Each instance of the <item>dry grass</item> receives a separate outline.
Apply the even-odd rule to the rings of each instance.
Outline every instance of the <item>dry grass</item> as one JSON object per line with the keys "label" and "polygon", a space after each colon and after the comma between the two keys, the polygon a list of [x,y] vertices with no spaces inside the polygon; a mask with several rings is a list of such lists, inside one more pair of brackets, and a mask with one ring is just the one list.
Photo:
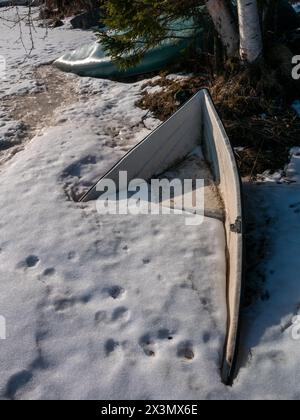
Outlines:
{"label": "dry grass", "polygon": [[160,73],[161,78],[159,80],[145,84],[144,87],[148,86],[149,87],[159,86],[164,89],[158,94],[153,94],[145,92],[142,98],[136,103],[140,108],[151,111],[155,117],[163,121],[167,119],[177,111],[180,106],[184,103],[198,91],[203,88],[208,88],[210,84],[208,76],[202,76],[192,77],[179,81],[167,79],[167,73]]}
{"label": "dry grass", "polygon": [[289,156],[289,151],[291,147],[300,145],[300,120],[290,108],[290,102],[294,95],[300,97],[299,84],[285,80],[287,70],[284,64],[286,50],[281,50],[281,58],[276,58],[281,65],[273,67],[267,67],[261,64],[246,70],[241,68],[234,62],[228,63],[226,74],[215,78],[208,75],[191,77],[181,81],[168,80],[165,73],[154,85],[163,86],[163,91],[158,94],[145,93],[137,105],[144,109],[150,109],[154,116],[163,121],[169,117],[187,100],[200,89],[209,88],[217,108],[222,118],[233,147],[241,147],[245,148],[236,155],[243,176],[253,178],[267,170],[274,171],[284,168]]}
{"label": "dry grass", "polygon": [[233,145],[237,147],[244,147],[245,149],[237,154],[237,158],[240,168],[242,176],[249,176],[254,180],[257,174],[260,174],[267,170],[272,172],[283,168],[288,160],[289,154],[291,147],[300,145],[300,119],[291,111],[287,111],[277,115],[252,116],[236,121],[229,120],[224,122],[229,136]]}

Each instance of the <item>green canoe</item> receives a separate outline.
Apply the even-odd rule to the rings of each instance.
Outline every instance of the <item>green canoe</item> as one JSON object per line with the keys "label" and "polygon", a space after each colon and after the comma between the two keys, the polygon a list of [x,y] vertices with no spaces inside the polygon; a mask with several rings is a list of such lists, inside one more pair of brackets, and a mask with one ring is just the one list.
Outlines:
{"label": "green canoe", "polygon": [[64,55],[55,61],[54,65],[63,71],[70,72],[83,76],[105,78],[129,77],[147,73],[159,70],[178,59],[184,50],[191,45],[195,38],[199,37],[202,28],[196,28],[193,20],[182,20],[174,23],[173,27],[170,33],[170,38],[168,38],[156,47],[149,50],[145,55],[142,61],[137,65],[125,71],[118,68],[111,58],[103,48],[99,42],[92,45],[86,45]]}

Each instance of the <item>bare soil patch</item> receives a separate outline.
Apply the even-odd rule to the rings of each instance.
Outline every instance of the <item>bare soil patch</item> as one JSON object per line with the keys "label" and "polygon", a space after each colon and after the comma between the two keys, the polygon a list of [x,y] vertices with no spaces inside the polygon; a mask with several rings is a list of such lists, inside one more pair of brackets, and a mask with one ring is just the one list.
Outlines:
{"label": "bare soil patch", "polygon": [[38,85],[42,88],[38,92],[19,95],[8,96],[3,99],[1,107],[12,120],[18,121],[22,124],[23,130],[23,134],[17,144],[13,144],[12,147],[0,151],[0,164],[2,164],[24,148],[27,143],[42,129],[46,127],[51,126],[55,112],[60,108],[78,101],[78,96],[75,91],[74,81],[73,77],[58,70],[49,65],[37,67],[35,75]]}

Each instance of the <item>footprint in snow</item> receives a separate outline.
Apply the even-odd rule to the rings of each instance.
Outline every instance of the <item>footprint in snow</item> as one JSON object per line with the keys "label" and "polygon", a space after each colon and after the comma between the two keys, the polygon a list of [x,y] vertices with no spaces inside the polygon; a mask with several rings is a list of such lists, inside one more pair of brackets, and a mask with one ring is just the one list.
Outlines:
{"label": "footprint in snow", "polygon": [[121,299],[125,292],[125,290],[121,287],[117,285],[116,286],[108,287],[103,289],[102,291],[104,294],[109,296],[114,299]]}
{"label": "footprint in snow", "polygon": [[38,257],[34,255],[31,255],[26,258],[25,262],[28,268],[32,268],[38,265],[39,261],[40,261]]}
{"label": "footprint in snow", "polygon": [[80,296],[78,297],[74,297],[70,296],[70,297],[66,296],[58,297],[53,301],[53,305],[56,312],[63,312],[70,309],[74,306],[79,304],[84,305],[88,303],[91,299],[91,297],[88,293],[87,295]]}
{"label": "footprint in snow", "polygon": [[33,379],[33,375],[31,371],[24,370],[17,373],[10,378],[6,386],[5,395],[5,397],[11,400],[14,400],[16,396],[21,390],[23,388]]}
{"label": "footprint in snow", "polygon": [[290,205],[290,209],[292,209],[293,210],[295,214],[300,214],[300,202],[298,202]]}
{"label": "footprint in snow", "polygon": [[179,358],[183,358],[187,360],[193,360],[195,356],[192,343],[189,341],[185,341],[181,343],[180,343],[177,348],[177,355]]}
{"label": "footprint in snow", "polygon": [[20,262],[17,266],[18,268],[22,268],[27,269],[34,268],[38,265],[40,261],[38,257],[34,255],[29,255],[25,260]]}
{"label": "footprint in snow", "polygon": [[107,357],[111,355],[119,346],[120,345],[119,342],[116,341],[112,339],[110,339],[106,341],[105,346],[105,352]]}
{"label": "footprint in snow", "polygon": [[44,270],[43,275],[45,277],[50,277],[54,275],[55,273],[55,269],[53,268],[48,268]]}
{"label": "footprint in snow", "polygon": [[97,163],[97,159],[95,156],[89,155],[84,158],[70,165],[63,171],[62,178],[74,177],[75,178],[80,178],[82,174],[82,172],[85,166],[91,165],[95,165]]}
{"label": "footprint in snow", "polygon": [[163,328],[159,330],[157,334],[158,339],[163,340],[169,340],[169,341],[173,340],[173,338],[174,332],[170,331],[169,329]]}
{"label": "footprint in snow", "polygon": [[75,299],[71,298],[58,298],[58,299],[54,301],[53,305],[56,312],[62,312],[67,310],[71,308],[75,305],[76,302]]}
{"label": "footprint in snow", "polygon": [[175,331],[170,331],[169,329],[165,328],[161,328],[155,333],[154,334],[148,333],[144,335],[140,338],[139,343],[145,354],[149,357],[153,357],[156,355],[155,351],[155,347],[158,341],[170,341],[170,342],[174,339]]}
{"label": "footprint in snow", "polygon": [[209,342],[211,338],[211,336],[209,332],[205,332],[203,335],[203,341],[205,344]]}
{"label": "footprint in snow", "polygon": [[118,321],[126,321],[129,319],[130,315],[130,311],[125,307],[121,307],[117,308],[113,311],[112,318],[111,318],[113,322]]}
{"label": "footprint in snow", "polygon": [[155,341],[151,338],[150,334],[146,334],[140,338],[139,343],[144,352],[146,356],[150,357],[154,357],[155,355],[154,347],[155,345]]}
{"label": "footprint in snow", "polygon": [[98,325],[105,322],[107,319],[107,315],[106,311],[99,311],[95,313],[94,320],[95,325]]}
{"label": "footprint in snow", "polygon": [[76,252],[74,251],[70,251],[68,254],[68,260],[74,260],[76,257]]}
{"label": "footprint in snow", "polygon": [[78,201],[82,194],[80,187],[83,174],[85,170],[88,170],[88,168],[97,163],[97,156],[89,155],[84,158],[80,160],[73,163],[66,168],[61,175],[60,179],[63,184],[63,187],[68,199],[69,200]]}

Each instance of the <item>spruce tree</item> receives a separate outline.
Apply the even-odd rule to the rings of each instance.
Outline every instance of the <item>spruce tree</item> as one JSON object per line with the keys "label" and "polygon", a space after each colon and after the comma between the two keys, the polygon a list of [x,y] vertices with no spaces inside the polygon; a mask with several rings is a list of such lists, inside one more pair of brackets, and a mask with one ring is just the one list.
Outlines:
{"label": "spruce tree", "polygon": [[[112,30],[108,33],[104,32],[99,33],[102,45],[107,49],[114,60],[118,63],[120,67],[127,67],[136,64],[143,56],[147,50],[157,45],[169,36],[173,23],[179,19],[194,19],[195,25],[199,25],[203,15],[205,1],[193,0],[101,0],[101,12],[105,16],[104,23]],[[175,36],[180,38],[180,34]]]}

